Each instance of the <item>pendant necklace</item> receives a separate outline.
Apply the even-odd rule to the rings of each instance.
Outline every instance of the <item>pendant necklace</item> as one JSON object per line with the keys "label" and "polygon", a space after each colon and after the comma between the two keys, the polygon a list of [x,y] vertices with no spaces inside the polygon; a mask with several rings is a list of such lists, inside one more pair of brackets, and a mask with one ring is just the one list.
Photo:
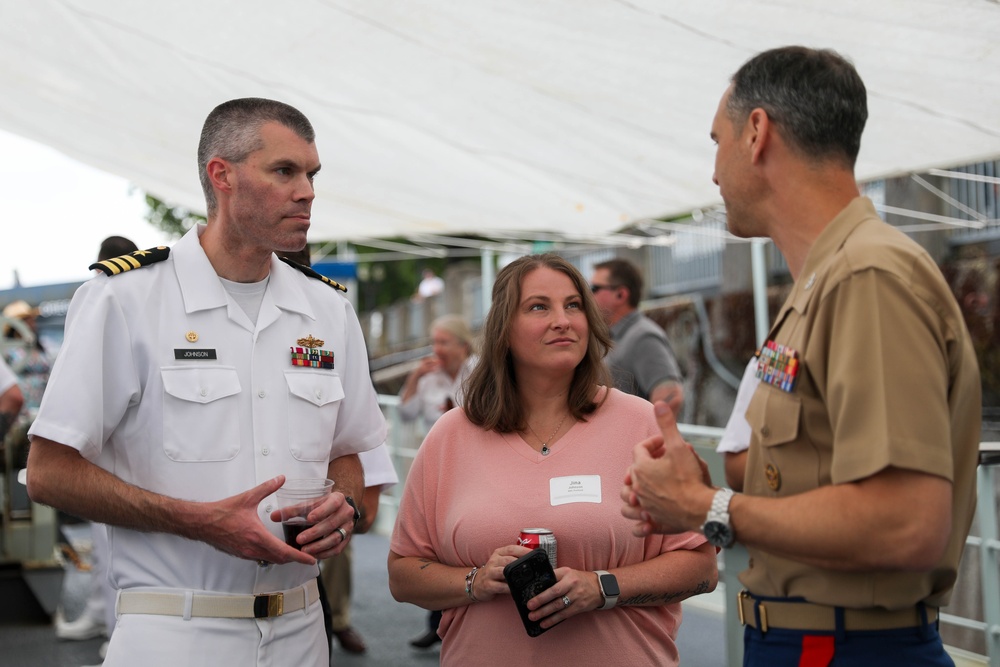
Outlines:
{"label": "pendant necklace", "polygon": [[551,451],[546,444],[559,432],[568,416],[568,412],[564,416],[550,436],[543,441],[542,440],[528,423],[528,428],[531,432],[538,440],[542,441],[541,454],[546,457]]}

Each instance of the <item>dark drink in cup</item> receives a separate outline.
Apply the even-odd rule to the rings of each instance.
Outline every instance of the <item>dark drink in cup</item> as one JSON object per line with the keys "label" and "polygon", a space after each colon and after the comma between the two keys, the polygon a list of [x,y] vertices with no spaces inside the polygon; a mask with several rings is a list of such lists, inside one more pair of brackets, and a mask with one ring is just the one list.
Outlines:
{"label": "dark drink in cup", "polygon": [[299,534],[316,524],[310,523],[303,517],[294,517],[282,523],[283,530],[286,544],[293,547],[301,550],[302,545],[296,541]]}
{"label": "dark drink in cup", "polygon": [[308,519],[309,515],[324,502],[329,495],[334,484],[332,480],[321,478],[292,478],[286,480],[284,485],[275,492],[286,544],[294,548],[301,549],[301,545],[296,542],[298,535],[315,524]]}

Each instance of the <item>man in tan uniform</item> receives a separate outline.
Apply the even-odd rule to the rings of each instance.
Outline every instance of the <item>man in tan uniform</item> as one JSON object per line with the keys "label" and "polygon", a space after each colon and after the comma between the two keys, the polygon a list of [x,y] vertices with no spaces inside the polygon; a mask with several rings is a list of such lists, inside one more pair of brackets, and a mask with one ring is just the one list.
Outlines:
{"label": "man in tan uniform", "polygon": [[655,406],[664,436],[638,444],[623,494],[625,515],[637,521],[636,534],[702,529],[716,546],[729,546],[735,538],[747,546],[752,560],[740,577],[747,590],[739,596],[748,664],[812,666],[874,664],[951,665],[937,632],[938,608],[948,602],[975,505],[975,473],[981,420],[979,368],[959,309],[936,265],[922,248],[879,219],[870,201],[859,196],[853,170],[867,113],[865,86],[852,65],[834,52],[787,46],[754,56],[735,75],[721,101],[711,130],[717,153],[714,179],[727,206],[729,230],[741,237],[770,236],[784,256],[796,282],[763,347],[757,374],[761,381],[746,412],[752,431],[743,495],[706,485],[697,459],[685,445],[665,404]]}

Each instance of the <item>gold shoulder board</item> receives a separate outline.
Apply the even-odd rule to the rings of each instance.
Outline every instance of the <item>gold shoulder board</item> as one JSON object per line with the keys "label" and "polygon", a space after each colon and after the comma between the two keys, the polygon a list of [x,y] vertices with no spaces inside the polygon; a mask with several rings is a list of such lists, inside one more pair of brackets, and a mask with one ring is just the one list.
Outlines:
{"label": "gold shoulder board", "polygon": [[143,250],[138,250],[131,253],[91,264],[88,269],[101,271],[107,275],[112,276],[137,268],[150,265],[168,259],[170,248],[162,245],[154,248]]}
{"label": "gold shoulder board", "polygon": [[347,287],[327,277],[320,274],[311,268],[284,257],[278,257],[282,261],[312,278],[320,280],[326,284],[345,293],[348,291]]}

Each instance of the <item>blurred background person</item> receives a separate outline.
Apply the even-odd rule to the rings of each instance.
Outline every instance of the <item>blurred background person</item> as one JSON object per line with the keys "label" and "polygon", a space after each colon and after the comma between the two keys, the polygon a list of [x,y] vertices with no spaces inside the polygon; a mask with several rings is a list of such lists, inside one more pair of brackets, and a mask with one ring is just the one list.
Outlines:
{"label": "blurred background person", "polygon": [[138,248],[134,242],[127,238],[122,236],[113,235],[104,239],[100,245],[97,262],[98,262],[132,253],[138,251]]}
{"label": "blurred background person", "polygon": [[23,341],[22,345],[5,346],[4,356],[7,363],[17,376],[19,385],[25,401],[26,412],[21,416],[24,421],[29,423],[35,416],[48,380],[53,360],[43,345],[38,335],[37,322],[39,310],[21,299],[7,305],[2,312],[5,318],[21,321],[27,328],[30,335],[24,335],[21,329],[6,324],[4,328],[4,336],[10,341]]}
{"label": "blurred background person", "polygon": [[442,293],[444,289],[444,283],[443,279],[436,275],[434,271],[430,268],[424,268],[422,272],[422,278],[412,299],[418,302]]}
{"label": "blurred background person", "polygon": [[[445,315],[431,322],[430,331],[433,354],[421,360],[418,366],[408,375],[401,392],[400,418],[405,422],[419,421],[424,434],[446,412],[460,403],[463,383],[476,363],[474,340],[471,330],[465,319],[457,315]],[[441,617],[441,612],[436,610],[429,614],[427,631],[411,640],[410,644],[416,648],[427,649],[441,640],[437,632]]]}
{"label": "blurred background person", "polygon": [[18,380],[16,375],[1,357],[0,359],[0,442],[4,438],[9,428],[17,418],[22,408],[24,401],[23,395],[18,385]]}
{"label": "blurred background person", "polygon": [[[13,471],[21,470],[26,468],[29,449],[28,432],[35,418],[48,381],[54,359],[40,340],[37,322],[40,310],[23,300],[15,300],[3,308],[2,315],[10,321],[3,324],[3,359],[15,375],[24,404],[9,426],[5,441]],[[23,484],[14,484],[10,490],[10,512],[24,518],[31,517],[31,504]]]}
{"label": "blurred background person", "polygon": [[675,354],[663,328],[638,310],[644,284],[641,272],[637,266],[628,260],[616,258],[595,265],[590,287],[596,302],[608,326],[614,344],[606,359],[612,373],[616,389],[639,396],[651,402],[665,399],[679,415],[684,399],[682,376]]}
{"label": "blurred background person", "polygon": [[[612,388],[603,359],[611,341],[586,281],[572,265],[554,254],[520,257],[498,273],[482,337],[483,355],[468,380],[463,407],[441,417],[420,447],[406,484],[390,546],[389,575],[391,593],[397,600],[443,611],[441,665],[574,664],[678,664],[676,638],[683,598],[713,590],[717,581],[715,551],[699,533],[638,538],[620,514],[617,499],[634,443],[659,433],[650,403]],[[558,541],[557,583],[528,602],[532,619],[550,630],[535,638],[527,636],[503,575],[503,567],[531,550],[515,544],[522,528],[539,526],[552,530]]]}
{"label": "blurred background person", "polygon": [[429,429],[443,413],[459,404],[462,383],[475,364],[474,340],[470,327],[460,315],[444,315],[431,322],[430,331],[433,354],[422,359],[416,368],[408,374],[401,392],[400,416],[406,422],[421,420],[425,429]]}

